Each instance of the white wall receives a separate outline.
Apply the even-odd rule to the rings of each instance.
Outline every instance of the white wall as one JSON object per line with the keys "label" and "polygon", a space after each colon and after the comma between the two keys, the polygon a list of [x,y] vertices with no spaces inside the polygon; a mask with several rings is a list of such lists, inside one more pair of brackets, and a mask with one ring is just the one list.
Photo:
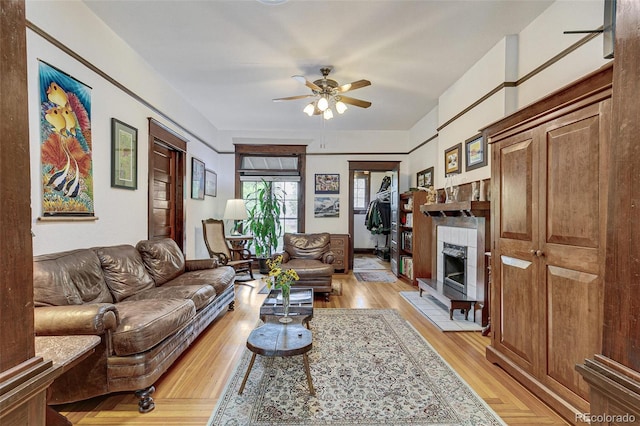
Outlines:
{"label": "white wall", "polygon": [[[27,29],[27,54],[30,137],[32,218],[34,255],[97,245],[132,244],[147,237],[148,117],[153,117],[187,139],[189,159],[193,155],[203,160],[208,168],[215,170],[220,166],[218,155],[204,144],[172,123],[160,114],[139,102],[32,31]],[[71,222],[42,222],[37,219],[42,213],[42,186],[40,176],[40,135],[38,59],[45,61],[91,87],[91,103],[93,178],[95,221]],[[200,137],[215,141],[216,129],[209,123],[149,67],[146,63],[118,38],[79,1],[58,1],[54,2],[26,1],[26,18],[57,39],[72,50]],[[138,129],[138,189],[134,191],[110,187],[111,171],[110,158],[111,136],[110,121],[112,116]],[[186,243],[185,250],[187,257],[207,256],[201,234],[199,220],[221,211],[224,207],[222,197],[205,197],[205,201],[193,200],[187,197],[191,187],[187,184],[186,207]],[[186,175],[190,177],[190,160]]]}
{"label": "white wall", "polygon": [[[602,35],[597,37],[572,52],[550,67],[513,88],[503,89],[438,131],[431,130],[439,127],[496,87],[503,83],[516,81],[543,64],[583,37],[585,35],[564,35],[563,30],[594,29],[603,24],[603,0],[559,0],[553,4],[519,34],[506,36],[488,52],[455,83],[440,96],[436,114],[432,112],[409,131],[409,146],[417,146],[427,138],[437,134],[437,138],[428,143],[429,149],[422,148],[411,154],[409,161],[409,172],[414,175],[429,165],[415,160],[417,154],[431,162],[435,155],[435,186],[441,189],[444,185],[444,151],[461,142],[464,156],[464,142],[476,134],[483,127],[573,81],[603,66],[607,61],[602,58]],[[488,166],[466,172],[462,161],[462,173],[456,177],[456,184],[467,183],[490,177],[490,147],[488,147]],[[435,117],[437,124],[432,124]]]}

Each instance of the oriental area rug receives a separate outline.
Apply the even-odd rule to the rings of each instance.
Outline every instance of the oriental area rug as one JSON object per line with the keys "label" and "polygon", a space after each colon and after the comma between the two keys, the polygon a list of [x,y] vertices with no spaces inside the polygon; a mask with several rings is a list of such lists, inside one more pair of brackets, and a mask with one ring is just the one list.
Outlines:
{"label": "oriental area rug", "polygon": [[311,373],[316,395],[310,396],[302,356],[282,358],[257,357],[242,395],[237,394],[251,356],[248,350],[244,354],[209,420],[208,426],[339,425],[419,425],[506,425],[489,406],[460,378],[423,337],[394,310],[360,309],[326,309],[315,309],[311,325],[313,336],[313,349],[308,353]]}
{"label": "oriental area rug", "polygon": [[397,281],[397,277],[392,273],[388,271],[360,270],[362,271],[354,271],[353,273],[357,280],[361,282],[377,282],[392,283]]}

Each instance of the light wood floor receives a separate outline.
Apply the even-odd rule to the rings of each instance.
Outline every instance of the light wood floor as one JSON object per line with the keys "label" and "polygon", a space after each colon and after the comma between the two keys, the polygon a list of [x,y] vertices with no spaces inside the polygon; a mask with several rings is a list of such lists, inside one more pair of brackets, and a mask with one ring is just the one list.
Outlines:
{"label": "light wood floor", "polygon": [[[247,336],[256,325],[259,307],[266,295],[258,293],[259,289],[236,284],[236,311],[227,312],[209,327],[156,384],[155,410],[146,414],[138,414],[137,401],[132,393],[123,393],[56,407],[76,425],[205,425],[245,347]],[[413,289],[410,285],[401,282],[391,283],[359,283],[351,273],[346,275],[336,274],[333,278],[342,282],[343,296],[332,296],[329,302],[316,298],[315,308],[394,308],[424,336],[470,386],[510,425],[563,425],[568,424],[502,370],[485,359],[485,349],[490,339],[476,332],[443,333],[400,296],[399,292]]]}

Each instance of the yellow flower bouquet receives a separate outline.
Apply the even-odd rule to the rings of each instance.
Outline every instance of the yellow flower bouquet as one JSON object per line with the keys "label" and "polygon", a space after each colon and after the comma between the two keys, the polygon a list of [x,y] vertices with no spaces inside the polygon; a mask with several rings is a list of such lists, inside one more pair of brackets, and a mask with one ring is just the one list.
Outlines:
{"label": "yellow flower bouquet", "polygon": [[284,317],[279,321],[284,322],[290,322],[290,318],[288,317],[290,290],[295,281],[299,280],[299,277],[296,271],[292,269],[283,270],[282,267],[283,255],[279,255],[272,259],[267,259],[266,262],[269,268],[269,274],[266,280],[267,287],[270,289],[280,289],[282,294]]}

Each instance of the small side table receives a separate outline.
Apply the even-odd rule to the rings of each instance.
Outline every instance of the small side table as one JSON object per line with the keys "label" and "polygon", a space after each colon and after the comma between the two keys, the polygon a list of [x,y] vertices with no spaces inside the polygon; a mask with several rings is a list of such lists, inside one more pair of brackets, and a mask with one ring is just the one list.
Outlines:
{"label": "small side table", "polygon": [[[249,235],[228,235],[224,237],[229,243],[233,250],[240,250],[244,249],[248,242],[253,240],[253,236]],[[231,253],[234,258],[230,260],[239,260],[236,253]]]}
{"label": "small side table", "polygon": [[[91,335],[73,335],[69,336],[35,336],[35,353],[44,359],[52,361],[52,369],[56,370],[56,377],[61,375],[79,363],[93,353],[95,347],[99,344],[101,340],[99,336]],[[49,406],[47,404],[46,421],[46,425],[73,425],[65,417]]]}
{"label": "small side table", "polygon": [[253,352],[252,357],[241,385],[238,394],[242,394],[246,383],[254,363],[257,354],[272,357],[276,356],[285,357],[298,355],[302,355],[309,389],[311,395],[315,395],[315,390],[312,381],[307,353],[312,349],[312,332],[298,322],[286,323],[287,324],[279,323],[276,318],[273,322],[269,322],[253,330],[249,336],[247,342],[247,348]]}

